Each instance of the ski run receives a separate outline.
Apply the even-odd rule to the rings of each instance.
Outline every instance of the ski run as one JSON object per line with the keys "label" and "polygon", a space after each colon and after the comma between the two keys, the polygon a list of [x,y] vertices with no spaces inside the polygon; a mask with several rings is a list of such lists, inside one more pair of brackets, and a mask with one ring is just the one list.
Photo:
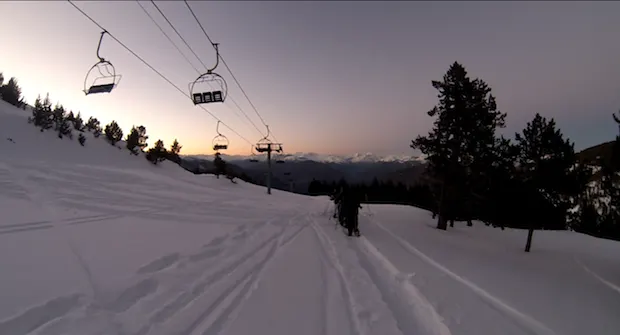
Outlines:
{"label": "ski run", "polygon": [[570,232],[536,231],[532,253],[523,253],[526,231],[493,229],[477,221],[472,228],[460,223],[446,231],[435,230],[431,214],[418,208],[392,205],[370,205],[360,210],[361,237],[346,237],[332,217],[334,208],[327,197],[310,197],[274,190],[270,196],[263,187],[206,175],[193,175],[168,160],[155,167],[142,157],[133,156],[86,132],[87,142],[83,148],[76,140],[58,139],[52,132],[42,132],[25,121],[30,113],[0,102],[0,334],[67,334],[346,335],[439,335],[530,334],[545,335],[620,334],[620,243]]}

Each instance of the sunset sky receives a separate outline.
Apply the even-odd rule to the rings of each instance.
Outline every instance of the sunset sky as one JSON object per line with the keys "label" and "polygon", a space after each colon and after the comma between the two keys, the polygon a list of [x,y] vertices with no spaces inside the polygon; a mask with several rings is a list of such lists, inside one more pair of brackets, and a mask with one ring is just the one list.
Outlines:
{"label": "sunset sky", "polygon": [[[190,3],[210,37],[220,44],[221,54],[285,151],[330,154],[350,154],[369,151],[379,155],[415,153],[408,147],[415,135],[428,133],[433,119],[425,113],[438,102],[431,80],[440,80],[453,61],[462,63],[472,77],[480,77],[492,87],[500,109],[508,113],[507,128],[500,132],[512,138],[537,112],[554,119],[579,149],[613,139],[619,130],[610,115],[620,109],[620,2],[417,2],[369,2],[199,1]],[[126,133],[134,125],[145,125],[151,145],[160,137],[168,147],[177,137],[185,154],[210,154],[217,121],[168,84],[107,35],[102,44],[101,55],[112,62],[123,79],[113,93],[85,96],[82,91],[86,71],[97,62],[96,49],[101,30],[66,1],[0,1],[1,22],[0,35],[0,69],[6,78],[17,77],[28,102],[33,103],[37,95],[49,92],[51,100],[85,116],[95,116],[104,124],[116,119]],[[134,1],[77,1],[77,5],[184,91],[198,75]],[[182,1],[155,2],[209,67],[215,60],[215,52]],[[225,104],[208,104],[207,109],[253,144],[263,137],[230,100]],[[216,70],[228,81],[229,94],[264,134],[264,126],[221,62]],[[199,70],[201,66],[149,1],[140,2]],[[250,143],[225,128],[219,127],[230,140],[229,154],[250,154]]]}

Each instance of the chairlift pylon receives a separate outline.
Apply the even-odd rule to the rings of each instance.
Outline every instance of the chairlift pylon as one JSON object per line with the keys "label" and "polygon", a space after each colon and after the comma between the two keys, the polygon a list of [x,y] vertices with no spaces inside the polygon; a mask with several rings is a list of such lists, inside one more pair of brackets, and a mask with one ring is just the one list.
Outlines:
{"label": "chairlift pylon", "polygon": [[[226,99],[228,91],[225,79],[220,75],[214,72],[213,72],[219,64],[219,43],[214,43],[212,44],[216,51],[216,63],[214,67],[209,69],[195,80],[189,84],[190,96],[194,105],[218,102],[223,103]],[[208,89],[201,89],[195,86],[198,84],[207,84],[211,87]],[[217,86],[214,91],[212,86],[214,83]]]}
{"label": "chairlift pylon", "polygon": [[[84,93],[87,95],[101,93],[110,93],[118,84],[122,76],[116,74],[116,70],[112,63],[101,57],[99,53],[103,37],[107,32],[105,29],[101,34],[97,49],[97,58],[100,60],[94,65],[90,69],[87,73],[84,83]],[[94,80],[92,75],[96,69],[100,76],[95,76]],[[101,70],[105,70],[106,74]]]}
{"label": "chairlift pylon", "polygon": [[212,142],[214,151],[225,150],[228,148],[229,141],[228,140],[226,136],[222,135],[219,131],[219,124],[222,122],[218,120],[218,122],[216,128],[217,135],[214,138]]}

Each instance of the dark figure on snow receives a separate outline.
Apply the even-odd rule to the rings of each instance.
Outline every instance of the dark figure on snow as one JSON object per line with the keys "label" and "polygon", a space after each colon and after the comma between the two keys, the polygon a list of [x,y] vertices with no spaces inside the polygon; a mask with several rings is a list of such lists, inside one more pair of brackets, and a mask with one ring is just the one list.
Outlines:
{"label": "dark figure on snow", "polygon": [[344,226],[348,229],[348,234],[350,237],[354,233],[359,236],[358,220],[359,210],[361,208],[361,194],[350,188],[345,191],[342,201],[341,213],[343,211],[344,222]]}
{"label": "dark figure on snow", "polygon": [[341,208],[343,196],[343,189],[341,189],[334,192],[333,199],[335,206],[335,211],[333,215],[333,218],[337,218],[339,221],[342,226],[342,221],[343,221],[341,213],[342,213]]}
{"label": "dark figure on snow", "polygon": [[228,169],[225,161],[221,158],[221,155],[218,151],[215,155],[214,163],[216,176],[219,180],[219,175],[225,175],[231,182],[236,183],[234,180],[234,176],[228,173],[227,172]]}

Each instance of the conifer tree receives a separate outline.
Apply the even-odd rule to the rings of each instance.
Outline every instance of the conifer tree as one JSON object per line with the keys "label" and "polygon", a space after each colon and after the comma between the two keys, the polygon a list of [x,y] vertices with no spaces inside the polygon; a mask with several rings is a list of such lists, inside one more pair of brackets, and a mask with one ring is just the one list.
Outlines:
{"label": "conifer tree", "polygon": [[167,153],[162,140],[158,140],[153,148],[150,148],[147,152],[146,159],[150,161],[151,163],[156,164],[165,160]]}
{"label": "conifer tree", "polygon": [[9,79],[8,84],[0,86],[0,95],[3,100],[17,107],[22,107],[24,101],[22,96],[22,92],[20,86],[19,86],[16,78],[13,77]]}
{"label": "conifer tree", "polygon": [[179,154],[181,150],[182,147],[176,138],[168,151],[168,155],[167,159],[176,163],[180,163],[180,158]]}
{"label": "conifer tree", "polygon": [[412,149],[418,149],[427,156],[428,167],[427,173],[434,181],[434,189],[437,194],[439,215],[437,228],[446,230],[448,220],[455,220],[457,213],[458,205],[469,199],[471,185],[481,178],[488,164],[488,159],[483,158],[489,155],[496,140],[495,129],[504,127],[505,113],[500,112],[497,108],[494,96],[490,94],[491,90],[485,82],[479,79],[470,79],[464,67],[455,61],[451,66],[441,81],[432,81],[433,87],[439,91],[439,104],[427,113],[430,117],[436,117],[432,131],[426,136],[418,136],[411,144]]}
{"label": "conifer tree", "polygon": [[[532,121],[528,122],[522,134],[517,133],[515,138],[519,148],[519,154],[518,158],[520,179],[532,196],[522,200],[529,202],[532,213],[528,231],[528,236],[525,251],[530,252],[534,229],[539,229],[546,225],[554,225],[541,215],[543,211],[535,209],[536,205],[532,206],[532,201],[535,201],[553,214],[562,213],[561,219],[565,222],[558,223],[566,227],[565,217],[568,209],[569,197],[573,191],[569,187],[574,181],[571,170],[574,166],[576,159],[574,151],[574,145],[568,139],[564,139],[561,131],[557,129],[554,119],[548,120],[537,113]],[[560,217],[551,215],[555,219]]]}
{"label": "conifer tree", "polygon": [[54,124],[53,121],[53,115],[51,107],[51,103],[49,98],[49,94],[48,93],[43,101],[39,95],[35,101],[34,107],[32,111],[32,117],[28,121],[32,123],[36,126],[41,128],[39,129],[42,131],[52,128]]}
{"label": "conifer tree", "polygon": [[86,141],[86,138],[81,132],[78,137],[78,142],[79,140],[80,145],[84,146]]}
{"label": "conifer tree", "polygon": [[147,145],[146,141],[148,138],[145,127],[143,126],[136,127],[134,126],[131,130],[127,137],[126,142],[126,147],[131,153],[136,155],[146,147]]}
{"label": "conifer tree", "polygon": [[106,138],[111,145],[115,145],[116,143],[122,139],[123,133],[122,129],[120,127],[117,123],[116,121],[110,121],[112,122],[105,126],[105,132]]}
{"label": "conifer tree", "polygon": [[73,127],[76,131],[83,132],[85,127],[83,117],[82,119],[81,114],[79,111],[78,114],[73,117],[70,121],[72,122],[73,126]]}

